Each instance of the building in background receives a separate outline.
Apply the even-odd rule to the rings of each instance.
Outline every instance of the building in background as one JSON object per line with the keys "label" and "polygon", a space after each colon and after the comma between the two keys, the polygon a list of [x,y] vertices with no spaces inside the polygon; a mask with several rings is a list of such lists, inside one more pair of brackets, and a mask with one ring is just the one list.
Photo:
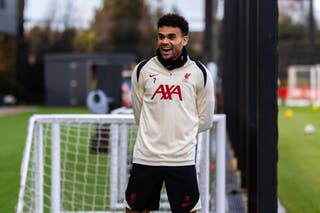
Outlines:
{"label": "building in background", "polygon": [[46,104],[56,106],[86,106],[86,98],[89,92],[96,89],[102,90],[108,97],[110,106],[110,110],[122,106],[122,86],[123,82],[127,82],[127,74],[135,60],[134,55],[128,54],[50,54],[46,56],[45,65],[45,82]]}
{"label": "building in background", "polygon": [[18,27],[17,26],[17,17],[18,19],[17,11],[17,7],[18,1],[16,0],[0,0],[0,32],[3,33],[11,35],[16,35]]}

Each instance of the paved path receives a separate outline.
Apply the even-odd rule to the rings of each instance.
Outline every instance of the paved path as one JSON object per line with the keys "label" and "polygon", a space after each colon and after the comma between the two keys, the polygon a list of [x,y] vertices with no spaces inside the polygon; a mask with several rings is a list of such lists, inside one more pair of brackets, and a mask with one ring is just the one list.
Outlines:
{"label": "paved path", "polygon": [[[243,213],[247,212],[247,195],[244,190],[241,190],[240,183],[240,178],[235,168],[237,166],[231,161],[234,159],[234,155],[232,150],[230,146],[228,146],[226,150],[226,189],[227,195],[228,209],[228,213]],[[284,207],[281,203],[279,199],[278,200],[278,209],[277,213],[286,213],[286,211]]]}
{"label": "paved path", "polygon": [[22,112],[26,112],[31,111],[35,109],[35,107],[31,106],[0,106],[0,116],[2,116],[7,115],[14,114]]}

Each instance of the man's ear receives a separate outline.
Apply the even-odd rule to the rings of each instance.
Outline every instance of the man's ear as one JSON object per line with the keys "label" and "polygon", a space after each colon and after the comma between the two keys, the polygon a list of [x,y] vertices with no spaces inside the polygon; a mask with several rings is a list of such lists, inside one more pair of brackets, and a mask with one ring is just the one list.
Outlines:
{"label": "man's ear", "polygon": [[189,40],[189,36],[183,36],[183,45],[186,46],[187,45]]}

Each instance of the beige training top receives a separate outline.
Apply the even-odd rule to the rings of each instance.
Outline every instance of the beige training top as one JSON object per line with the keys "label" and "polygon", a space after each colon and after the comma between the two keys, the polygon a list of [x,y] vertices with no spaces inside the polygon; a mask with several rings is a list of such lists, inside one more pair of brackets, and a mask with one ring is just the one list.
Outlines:
{"label": "beige training top", "polygon": [[197,64],[189,58],[182,67],[169,71],[163,66],[155,56],[148,61],[140,70],[137,76],[138,65],[132,73],[132,92],[133,108],[136,122],[139,126],[133,156],[133,163],[158,166],[174,166],[191,165],[195,164],[195,153],[196,137],[198,132],[206,130],[212,126],[214,110],[214,90],[212,78],[207,69],[201,64]]}

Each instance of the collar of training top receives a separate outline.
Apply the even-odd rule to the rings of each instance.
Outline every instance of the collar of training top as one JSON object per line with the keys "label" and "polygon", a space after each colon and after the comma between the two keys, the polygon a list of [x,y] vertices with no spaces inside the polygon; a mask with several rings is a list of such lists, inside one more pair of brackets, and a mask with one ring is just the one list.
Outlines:
{"label": "collar of training top", "polygon": [[187,51],[185,47],[184,46],[181,55],[175,60],[169,59],[167,60],[163,59],[162,55],[160,53],[159,49],[157,49],[157,57],[161,64],[166,68],[171,71],[171,70],[182,67],[185,63],[187,61],[187,57],[188,57]]}

